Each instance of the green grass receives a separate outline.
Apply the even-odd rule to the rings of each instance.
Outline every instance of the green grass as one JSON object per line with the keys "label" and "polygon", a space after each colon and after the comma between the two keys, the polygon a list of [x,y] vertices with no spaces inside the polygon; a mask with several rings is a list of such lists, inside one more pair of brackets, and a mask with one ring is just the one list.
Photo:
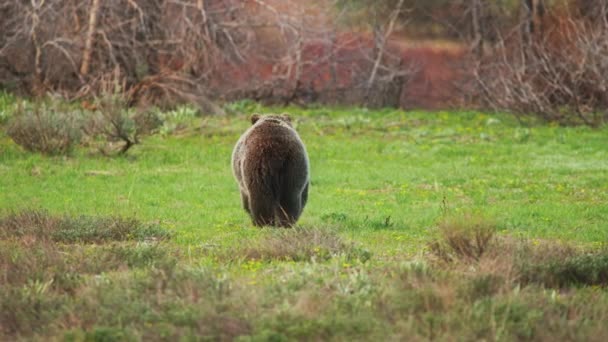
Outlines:
{"label": "green grass", "polygon": [[[311,164],[312,182],[308,204],[296,230],[255,229],[240,205],[238,190],[229,166],[232,147],[249,123],[244,115],[189,120],[189,127],[145,138],[124,157],[107,158],[86,147],[77,148],[70,156],[48,157],[23,151],[2,132],[0,138],[0,236],[4,252],[0,252],[0,337],[79,340],[218,339],[268,340],[433,339],[582,339],[608,336],[604,323],[608,315],[606,244],[608,237],[608,129],[562,127],[533,123],[524,128],[508,116],[469,112],[411,112],[349,108],[256,108],[263,111],[290,112],[307,147]],[[478,223],[498,233],[499,239],[472,258],[458,259],[458,248],[440,261],[432,253],[460,240],[461,228]],[[568,242],[569,249],[552,248],[545,258],[536,250],[546,243]],[[457,225],[449,243],[433,244],[440,231]],[[29,210],[38,210],[39,220],[32,219]],[[1,276],[12,269],[13,277]]]}
{"label": "green grass", "polygon": [[[289,110],[299,119],[298,128],[308,148],[312,173],[311,199],[300,222],[304,226],[332,226],[351,238],[364,240],[370,248],[388,252],[415,251],[419,242],[444,211],[479,211],[494,218],[501,229],[516,234],[541,238],[560,238],[588,242],[605,240],[608,217],[608,135],[606,130],[541,126],[522,128],[507,117],[475,113],[422,113],[418,112],[347,110]],[[177,137],[149,137],[127,157],[110,159],[81,150],[74,156],[50,158],[23,152],[5,137],[1,137],[0,176],[0,209],[9,210],[38,207],[60,214],[118,215],[132,216],[145,221],[159,221],[176,232],[175,241],[186,246],[208,242],[229,244],[243,237],[256,234],[240,205],[238,191],[230,170],[230,155],[233,145],[248,123],[243,116],[223,118],[212,118],[196,124],[197,129]]]}

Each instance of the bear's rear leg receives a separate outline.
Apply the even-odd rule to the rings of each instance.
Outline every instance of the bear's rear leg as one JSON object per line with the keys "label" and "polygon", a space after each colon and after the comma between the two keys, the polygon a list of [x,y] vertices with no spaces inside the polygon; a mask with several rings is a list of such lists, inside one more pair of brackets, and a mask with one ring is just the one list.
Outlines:
{"label": "bear's rear leg", "polygon": [[275,217],[275,213],[274,208],[273,201],[267,198],[261,197],[263,198],[251,198],[249,203],[250,213],[252,220],[254,225],[259,226],[274,225]]}
{"label": "bear's rear leg", "polygon": [[251,214],[251,210],[250,209],[248,196],[246,195],[244,191],[241,190],[240,194],[241,194],[242,205],[244,209],[245,209],[247,213]]}
{"label": "bear's rear leg", "polygon": [[294,194],[283,197],[281,201],[278,210],[277,216],[279,219],[279,225],[283,227],[290,227],[294,225],[299,218],[301,214],[302,210],[302,201],[299,195],[292,195]]}

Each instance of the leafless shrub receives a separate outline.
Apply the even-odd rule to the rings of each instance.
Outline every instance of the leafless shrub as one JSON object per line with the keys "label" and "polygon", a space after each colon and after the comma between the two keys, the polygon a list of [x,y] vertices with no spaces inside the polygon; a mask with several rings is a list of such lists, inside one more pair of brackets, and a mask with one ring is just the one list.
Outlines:
{"label": "leafless shrub", "polygon": [[[518,115],[534,114],[545,120],[558,122],[564,124],[581,124],[596,126],[608,121],[608,50],[608,20],[592,20],[563,9],[555,9],[555,16],[545,18],[546,24],[541,32],[538,27],[534,36],[528,32],[519,38],[509,37],[502,39],[493,54],[481,60],[475,72],[480,94],[485,103],[495,109],[510,111]],[[595,10],[599,13],[605,13],[599,17],[608,18],[608,4],[602,1],[594,1]]]}
{"label": "leafless shrub", "polygon": [[[204,113],[223,114],[223,110],[212,101],[219,99],[238,99],[246,97],[285,103],[307,103],[325,98],[332,101],[351,90],[363,89],[352,99],[379,105],[392,105],[398,102],[405,75],[410,72],[397,55],[391,58],[386,41],[395,19],[378,26],[375,42],[368,42],[355,49],[347,48],[350,39],[338,39],[337,27],[331,18],[331,2],[318,11],[298,1],[209,1],[193,0],[177,1],[159,0],[101,1],[97,0],[73,1],[48,0],[39,2],[13,1],[0,4],[0,13],[4,19],[0,24],[0,84],[34,94],[57,93],[71,99],[98,96],[103,92],[104,76],[119,71],[128,103],[171,107],[182,102],[195,103]],[[350,78],[350,71],[362,80]],[[394,9],[395,13],[401,13],[401,6]]]}
{"label": "leafless shrub", "polygon": [[[117,72],[114,76],[103,80],[101,92],[100,96],[96,98],[93,107],[95,110],[92,114],[85,128],[86,133],[92,137],[102,136],[103,142],[99,147],[99,151],[105,155],[111,155],[115,149],[118,154],[124,154],[133,146],[140,143],[139,137],[143,127],[138,126],[135,119],[136,115],[135,110],[129,107],[126,95],[122,90],[125,86],[124,80],[121,84]],[[113,145],[119,144],[118,149]]]}
{"label": "leafless shrub", "polygon": [[70,152],[74,146],[80,141],[82,134],[81,135],[82,114],[76,111],[65,110],[58,108],[56,104],[36,103],[32,105],[23,104],[18,107],[11,120],[8,127],[7,133],[15,143],[32,152],[38,152],[49,155],[66,154]]}
{"label": "leafless shrub", "polygon": [[[93,117],[94,134],[100,135],[105,138],[105,142],[98,150],[105,155],[111,155],[115,149],[118,154],[124,154],[133,146],[140,143],[138,130],[134,118],[134,113],[117,98],[110,97],[99,100],[100,107]],[[115,148],[114,145],[116,144],[122,144]]]}
{"label": "leafless shrub", "polygon": [[[96,91],[96,79],[119,68],[130,86],[134,86],[151,75],[164,75],[170,77],[182,70],[197,69],[199,75],[206,72],[213,64],[211,60],[221,58],[224,53],[229,54],[233,46],[224,43],[224,39],[234,41],[240,28],[232,26],[229,17],[243,8],[235,1],[194,1],[172,2],[160,0],[148,1],[102,1],[94,0],[75,2],[53,0],[32,3],[20,1],[3,4],[2,11],[9,15],[2,28],[0,57],[6,70],[15,76],[15,81],[25,82],[24,86],[31,88],[36,86],[47,90],[76,92],[81,95]],[[21,74],[30,74],[32,78],[24,79]],[[29,50],[35,54],[19,54]]]}

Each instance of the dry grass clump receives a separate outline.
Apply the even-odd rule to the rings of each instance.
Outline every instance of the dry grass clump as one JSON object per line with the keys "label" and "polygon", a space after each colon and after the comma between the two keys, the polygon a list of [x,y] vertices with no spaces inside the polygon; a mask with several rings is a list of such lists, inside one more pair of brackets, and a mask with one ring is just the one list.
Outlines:
{"label": "dry grass clump", "polygon": [[35,239],[48,237],[61,225],[61,219],[50,215],[44,211],[29,210],[16,213],[12,213],[0,218],[0,239],[4,240],[13,237],[24,239],[28,238]]}
{"label": "dry grass clump", "polygon": [[112,241],[143,240],[163,240],[169,238],[170,234],[157,225],[144,224],[134,218],[79,216],[81,217],[54,216],[45,211],[31,210],[27,210],[17,213],[12,213],[0,218],[0,239],[18,238],[22,240],[30,239],[35,240],[50,240],[65,243],[100,243]]}
{"label": "dry grass clump", "polygon": [[325,261],[336,256],[342,256],[348,259],[356,259],[364,262],[368,260],[371,256],[370,252],[355,245],[356,244],[346,242],[331,230],[311,228],[302,228],[298,228],[283,230],[269,230],[260,240],[253,242],[246,246],[230,253],[231,258],[241,258],[246,260],[281,261]]}
{"label": "dry grass clump", "polygon": [[428,244],[431,260],[440,261],[442,265],[449,264],[451,269],[480,278],[480,284],[484,282],[492,286],[502,282],[506,290],[517,285],[535,284],[549,288],[563,288],[571,286],[608,286],[608,248],[590,249],[558,241],[546,241],[518,239],[506,236],[496,236],[496,226],[489,220],[478,217],[464,216],[459,218],[449,218],[439,224],[437,236]]}
{"label": "dry grass clump", "polygon": [[478,216],[467,215],[460,217],[450,217],[439,223],[438,228],[438,237],[429,243],[429,247],[433,255],[446,262],[451,262],[456,260],[477,261],[490,249],[495,241],[495,236],[497,229],[494,222]]}

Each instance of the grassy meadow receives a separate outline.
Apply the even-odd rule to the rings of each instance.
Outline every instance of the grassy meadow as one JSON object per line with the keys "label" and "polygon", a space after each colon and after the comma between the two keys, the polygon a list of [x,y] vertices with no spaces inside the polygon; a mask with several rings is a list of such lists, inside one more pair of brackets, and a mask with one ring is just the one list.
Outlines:
{"label": "grassy meadow", "polygon": [[[0,133],[0,339],[92,341],[137,340],[234,340],[246,341],[345,340],[603,340],[608,338],[608,158],[608,130],[517,122],[512,116],[472,112],[414,112],[352,108],[265,108],[248,103],[231,105],[242,113],[219,117],[191,117],[164,133],[147,136],[123,157],[106,157],[83,145],[67,156],[46,156],[21,150],[4,132]],[[248,115],[252,112],[290,112],[309,153],[312,178],[309,201],[296,229],[254,228],[240,204],[238,189],[230,168],[230,152],[241,133],[249,126]]]}

